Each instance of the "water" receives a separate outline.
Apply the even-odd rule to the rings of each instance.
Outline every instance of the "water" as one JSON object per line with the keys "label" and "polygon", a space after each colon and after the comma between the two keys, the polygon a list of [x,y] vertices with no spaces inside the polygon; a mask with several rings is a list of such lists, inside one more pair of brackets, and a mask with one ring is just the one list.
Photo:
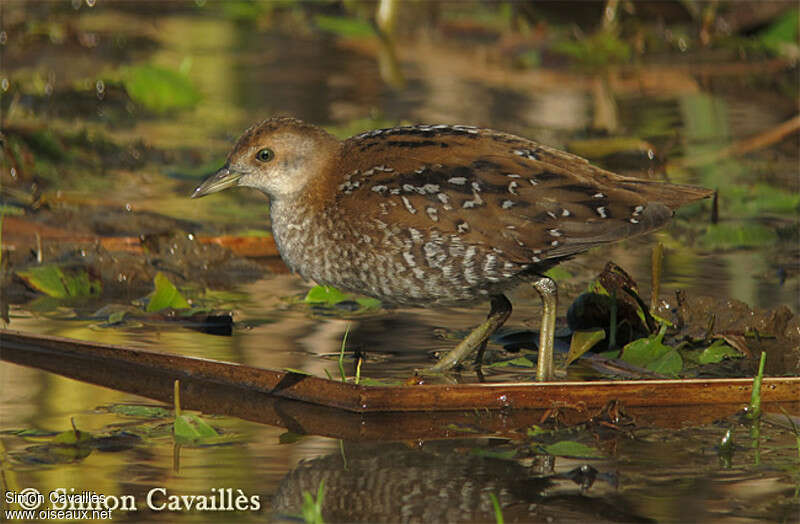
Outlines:
{"label": "water", "polygon": [[[560,283],[560,315],[610,259],[625,268],[646,292],[650,286],[650,250],[657,240],[666,245],[662,292],[732,298],[762,309],[783,305],[799,312],[797,214],[791,199],[797,192],[797,141],[786,140],[763,151],[684,169],[674,160],[715,150],[771,128],[793,115],[797,90],[780,70],[772,81],[754,64],[745,75],[707,74],[668,64],[614,77],[608,85],[564,64],[527,70],[511,69],[499,49],[470,36],[427,28],[398,40],[394,67],[376,39],[327,37],[312,30],[301,9],[265,12],[242,24],[218,11],[235,5],[152,4],[8,3],[2,7],[6,34],[0,76],[14,86],[2,96],[3,126],[12,130],[45,128],[60,134],[86,130],[86,143],[65,145],[87,160],[84,166],[59,157],[11,177],[4,163],[3,184],[26,195],[43,191],[52,215],[48,225],[120,235],[159,234],[176,227],[174,221],[140,217],[151,211],[180,221],[181,230],[209,234],[268,229],[266,199],[242,190],[194,201],[185,198],[203,174],[219,166],[237,134],[256,120],[287,113],[345,134],[401,122],[443,122],[480,125],[517,133],[561,148],[586,137],[604,100],[612,98],[611,134],[643,138],[653,145],[658,157],[629,153],[595,161],[613,170],[720,189],[720,222],[745,231],[755,225],[777,233],[771,242],[735,246],[702,242],[708,210],[684,213],[663,231],[592,252],[562,265],[573,277]],[[324,478],[326,516],[335,521],[494,521],[489,492],[497,495],[507,521],[537,520],[788,521],[797,516],[797,446],[789,428],[764,423],[760,450],[732,406],[710,415],[698,409],[653,421],[642,413],[636,422],[564,426],[534,418],[499,431],[495,414],[460,415],[458,422],[332,415],[294,404],[276,404],[274,417],[255,420],[207,413],[208,421],[229,440],[210,446],[174,446],[168,419],[147,419],[120,414],[117,405],[153,405],[152,400],[3,362],[0,411],[5,489],[71,487],[114,496],[135,495],[139,511],[113,513],[126,521],[253,521],[299,514],[303,490],[314,493]],[[290,300],[303,296],[310,286],[272,262],[247,262],[221,277],[189,256],[169,261],[135,254],[115,260],[126,283],[113,293],[87,303],[34,306],[7,283],[8,328],[275,368],[338,376],[337,353],[348,329],[348,349],[364,354],[363,377],[404,379],[485,317],[487,306],[453,310],[385,309],[349,320],[314,313]],[[231,312],[237,325],[231,338],[203,334],[168,323],[131,322],[110,328],[92,314],[108,304],[129,305],[150,292],[149,263],[163,269],[177,282],[200,291],[212,281],[239,294],[213,304]],[[126,96],[117,78],[122,68],[140,64],[185,70],[203,97],[195,108],[163,115],[143,110]],[[156,487],[173,494],[215,495],[211,488],[230,488],[259,499],[259,511],[154,511],[146,506],[147,494]],[[35,448],[52,443],[52,435],[17,435],[16,430],[68,431],[71,419],[81,431],[130,439],[113,451],[99,446],[80,458]],[[539,299],[531,289],[518,289],[510,296],[515,308],[508,329],[538,329]],[[541,445],[574,439],[600,452],[600,459],[554,457],[540,454]],[[72,257],[62,244],[44,240],[45,260]],[[728,459],[717,452],[719,442],[730,427],[737,447]],[[16,265],[31,261],[26,249],[2,255]],[[593,484],[572,470],[588,464],[597,471]],[[586,367],[570,367],[566,378],[583,378]],[[543,438],[527,431],[536,422],[548,429]],[[12,207],[21,200],[15,192],[2,193]],[[488,379],[521,379],[490,370]],[[346,359],[347,373],[354,374],[354,360]]]}

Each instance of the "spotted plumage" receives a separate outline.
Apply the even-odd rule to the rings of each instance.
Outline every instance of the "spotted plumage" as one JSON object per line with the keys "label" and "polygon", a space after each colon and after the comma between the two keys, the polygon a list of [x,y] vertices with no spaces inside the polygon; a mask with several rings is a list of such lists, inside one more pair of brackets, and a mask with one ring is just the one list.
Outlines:
{"label": "spotted plumage", "polygon": [[195,197],[237,185],[253,187],[270,196],[272,227],[280,253],[290,268],[315,281],[378,298],[387,303],[420,306],[464,304],[495,296],[565,259],[596,246],[649,232],[665,224],[678,206],[709,196],[705,189],[620,176],[590,165],[585,159],[510,134],[460,125],[418,125],[368,131],[341,142],[318,128],[293,119],[276,118],[252,127],[239,139],[224,168],[197,188]]}

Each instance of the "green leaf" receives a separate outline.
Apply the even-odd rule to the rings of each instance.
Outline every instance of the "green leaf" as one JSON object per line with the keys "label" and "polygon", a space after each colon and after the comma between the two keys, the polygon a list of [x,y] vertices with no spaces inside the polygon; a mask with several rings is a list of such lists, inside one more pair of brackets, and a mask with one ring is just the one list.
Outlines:
{"label": "green leaf", "polygon": [[317,15],[313,17],[315,25],[321,30],[345,37],[356,38],[373,36],[375,32],[371,24],[363,20],[354,18],[324,15]]}
{"label": "green leaf", "polygon": [[68,430],[58,434],[53,438],[53,443],[57,444],[78,446],[86,444],[94,438],[92,434],[88,432],[72,429],[73,430]]}
{"label": "green leaf", "polygon": [[64,275],[60,268],[54,265],[47,265],[32,268],[28,270],[21,271],[17,271],[17,275],[33,288],[49,296],[57,298],[67,298],[67,290],[62,280]]}
{"label": "green leaf", "polygon": [[309,290],[303,301],[307,303],[323,303],[329,305],[335,305],[335,304],[349,299],[351,297],[334,287],[318,285]]}
{"label": "green leaf", "polygon": [[322,513],[324,498],[324,480],[321,480],[318,489],[316,499],[314,497],[310,492],[304,490],[302,494],[303,496],[302,515],[303,521],[307,524],[324,524]]}
{"label": "green leaf", "polygon": [[201,97],[191,80],[177,71],[150,65],[141,65],[125,69],[123,73],[123,84],[128,94],[133,100],[147,109],[157,113],[163,113],[173,110],[190,108],[195,106]]}
{"label": "green leaf", "polygon": [[709,225],[705,233],[699,240],[703,247],[710,249],[731,249],[757,247],[761,247],[774,244],[777,240],[777,235],[774,229],[759,224],[751,223],[740,223],[738,224],[728,223],[716,224]]}
{"label": "green leaf", "polygon": [[678,351],[674,349],[670,349],[667,353],[649,363],[646,367],[655,372],[666,375],[676,375],[683,367],[683,361]]}
{"label": "green leaf", "polygon": [[778,53],[787,45],[796,45],[798,37],[798,21],[800,14],[797,9],[792,9],[785,13],[776,21],[765,30],[759,34],[758,39],[763,45],[773,52]]}
{"label": "green leaf", "polygon": [[540,426],[536,425],[532,425],[532,426],[526,429],[526,435],[530,437],[534,437],[542,434],[546,434],[551,431],[545,429]]}
{"label": "green leaf", "polygon": [[558,266],[554,266],[556,267],[551,268],[544,273],[544,275],[558,282],[566,281],[572,278],[574,276],[568,271]]}
{"label": "green leaf", "polygon": [[598,353],[597,352],[597,356],[606,359],[618,359],[620,356],[621,351],[619,350],[610,350]]}
{"label": "green leaf", "polygon": [[519,357],[509,360],[501,361],[492,363],[488,367],[498,368],[505,367],[513,366],[518,367],[534,367],[537,365],[526,357]]}
{"label": "green leaf", "polygon": [[658,360],[672,350],[672,348],[661,343],[667,327],[663,324],[658,333],[647,338],[638,339],[626,345],[623,349],[620,358],[624,361],[632,365],[644,368],[648,368],[649,364]]}
{"label": "green leaf", "polygon": [[601,341],[605,339],[605,330],[602,328],[598,328],[590,331],[574,331],[572,337],[566,363],[567,366],[584,354]]}
{"label": "green leaf", "polygon": [[116,324],[121,323],[125,316],[127,311],[123,310],[119,310],[111,313],[108,318],[108,324]]}
{"label": "green leaf", "polygon": [[11,434],[28,439],[35,440],[40,440],[44,437],[52,437],[56,434],[52,431],[42,430],[43,429],[29,428],[31,429],[12,430],[3,430],[0,434]]}
{"label": "green leaf", "polygon": [[116,404],[109,407],[110,412],[124,416],[148,418],[166,418],[171,416],[171,411],[162,407],[141,405],[125,404]]}
{"label": "green leaf", "polygon": [[561,441],[550,445],[542,446],[542,448],[547,454],[557,456],[579,458],[603,458],[603,454],[596,449],[581,443],[573,441]]}
{"label": "green leaf", "polygon": [[219,437],[219,433],[212,427],[197,416],[192,414],[183,414],[175,418],[174,427],[173,425],[175,438],[191,441],[195,441]]}
{"label": "green leaf", "polygon": [[189,309],[190,305],[173,284],[160,272],[154,277],[155,290],[150,296],[146,309],[148,313],[160,311],[166,308],[181,309]]}
{"label": "green leaf", "polygon": [[98,280],[91,280],[86,270],[80,270],[76,272],[64,272],[59,266],[52,264],[38,266],[15,273],[33,288],[51,297],[58,298],[66,298],[92,296],[99,295],[102,289],[102,283]]}
{"label": "green leaf", "polygon": [[742,356],[736,349],[728,345],[721,339],[717,339],[708,347],[704,349],[698,357],[698,362],[701,364],[707,364],[718,363],[727,357],[738,358]]}
{"label": "green leaf", "polygon": [[461,424],[450,423],[445,426],[447,430],[456,432],[465,433],[480,433],[480,430],[472,426]]}
{"label": "green leaf", "polygon": [[360,297],[355,300],[362,308],[366,309],[381,308],[381,301],[377,299],[370,297]]}

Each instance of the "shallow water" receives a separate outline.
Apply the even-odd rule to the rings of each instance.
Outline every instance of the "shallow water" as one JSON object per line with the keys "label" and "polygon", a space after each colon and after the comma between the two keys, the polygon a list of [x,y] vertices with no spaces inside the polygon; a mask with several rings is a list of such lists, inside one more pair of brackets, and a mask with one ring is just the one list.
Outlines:
{"label": "shallow water", "polygon": [[[43,127],[61,131],[88,130],[123,147],[79,179],[57,171],[42,185],[52,201],[66,209],[102,205],[116,211],[155,212],[186,221],[199,233],[268,230],[266,198],[243,191],[231,191],[196,201],[185,198],[204,174],[220,164],[237,134],[255,121],[281,112],[323,125],[343,135],[402,122],[441,122],[479,125],[509,131],[561,148],[588,137],[602,99],[610,95],[616,104],[613,135],[640,137],[654,146],[656,158],[628,153],[594,161],[615,171],[720,189],[719,222],[743,229],[759,225],[780,233],[766,244],[721,247],[700,241],[710,217],[708,203],[682,213],[663,231],[591,252],[562,265],[573,277],[560,283],[559,317],[610,259],[628,270],[645,294],[650,287],[650,251],[657,241],[667,247],[660,292],[667,298],[682,288],[689,294],[738,299],[758,309],[783,305],[800,312],[797,208],[763,205],[746,196],[757,182],[790,196],[798,193],[797,142],[792,140],[743,156],[683,169],[673,160],[713,151],[772,128],[793,115],[797,90],[786,96],[787,70],[764,74],[757,64],[746,74],[726,74],[667,63],[615,76],[608,85],[563,63],[523,71],[510,67],[502,49],[473,36],[427,27],[399,39],[396,49],[402,81],[393,76],[377,38],[339,38],[314,31],[298,9],[262,14],[253,23],[237,23],[214,6],[198,7],[195,3],[123,4],[8,3],[3,5],[5,36],[0,76],[13,85],[3,93],[3,128]],[[155,433],[117,452],[96,449],[81,460],[53,462],[30,451],[38,440],[10,433],[21,428],[65,432],[73,419],[79,430],[106,435],[128,425],[141,429],[142,419],[108,411],[115,405],[152,403],[145,399],[5,362],[1,364],[0,412],[5,490],[32,486],[44,492],[60,487],[137,497],[139,512],[114,512],[114,518],[132,521],[173,521],[177,513],[146,509],[146,493],[157,486],[179,494],[209,494],[212,488],[229,488],[260,497],[260,511],[180,512],[180,519],[192,521],[264,520],[300,513],[302,491],[314,492],[325,478],[327,517],[340,521],[493,521],[489,492],[498,496],[507,520],[614,521],[789,521],[798,514],[798,469],[795,437],[785,427],[764,424],[760,451],[754,450],[745,424],[727,411],[686,424],[644,423],[616,431],[584,426],[556,439],[574,439],[600,450],[603,459],[574,459],[536,454],[537,444],[521,427],[508,434],[470,438],[468,428],[437,441],[408,436],[389,442],[341,440],[334,435],[294,436],[290,419],[282,427],[221,416],[209,420],[232,439],[223,445],[174,447],[172,439]],[[303,296],[311,286],[295,276],[278,272],[257,278],[232,278],[226,287],[241,294],[226,306],[236,320],[233,337],[212,336],[167,323],[108,327],[90,314],[106,305],[102,300],[79,306],[39,310],[24,301],[10,305],[8,328],[276,368],[339,376],[336,356],[348,329],[348,349],[365,355],[362,376],[402,378],[432,361],[432,353],[446,349],[487,314],[487,305],[449,310],[391,309],[347,319],[315,313],[289,299]],[[138,62],[186,70],[203,97],[196,107],[163,116],[139,109],[109,79],[117,68]],[[511,297],[515,309],[507,330],[538,329],[540,301],[531,289],[516,289]],[[597,480],[585,489],[561,475],[587,463],[598,469]],[[739,447],[726,463],[715,448],[729,427]],[[558,377],[582,379],[588,370],[580,363]],[[105,301],[128,304],[145,293]],[[488,379],[505,378],[495,369]]]}

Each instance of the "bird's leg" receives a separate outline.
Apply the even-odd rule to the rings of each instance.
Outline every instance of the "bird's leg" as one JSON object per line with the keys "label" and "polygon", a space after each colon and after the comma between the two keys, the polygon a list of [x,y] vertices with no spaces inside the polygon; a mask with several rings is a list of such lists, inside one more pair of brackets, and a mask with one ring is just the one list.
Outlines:
{"label": "bird's leg", "polygon": [[542,300],[543,306],[543,311],[540,332],[540,336],[537,369],[537,381],[550,381],[553,377],[553,354],[555,325],[557,305],[557,287],[555,281],[548,277],[542,277],[533,282],[533,286],[539,294]]}
{"label": "bird's leg", "polygon": [[486,320],[478,326],[454,348],[450,351],[436,364],[426,371],[436,373],[440,373],[451,369],[464,359],[474,350],[484,345],[490,336],[501,326],[502,326],[510,315],[512,310],[511,304],[505,296],[501,294],[491,296],[491,310]]}
{"label": "bird's leg", "polygon": [[474,363],[476,367],[480,368],[486,348],[488,343],[488,339],[485,339],[478,348],[475,358]]}

